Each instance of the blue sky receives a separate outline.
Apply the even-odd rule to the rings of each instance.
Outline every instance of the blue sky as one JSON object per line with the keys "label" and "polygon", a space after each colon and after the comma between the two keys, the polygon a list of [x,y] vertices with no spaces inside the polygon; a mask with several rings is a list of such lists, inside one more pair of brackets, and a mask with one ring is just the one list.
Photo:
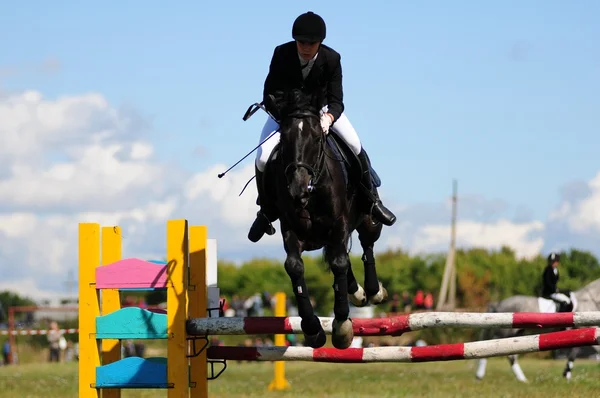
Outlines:
{"label": "blue sky", "polygon": [[[324,17],[328,30],[326,43],[342,54],[346,113],[357,130],[383,182],[382,193],[390,207],[411,209],[402,217],[412,224],[448,224],[449,213],[443,204],[451,192],[452,178],[457,178],[464,201],[458,217],[480,224],[504,218],[511,222],[542,222],[554,237],[544,236],[543,250],[563,243],[595,250],[596,240],[588,229],[571,234],[561,232],[562,225],[548,225],[551,214],[561,213],[566,226],[589,218],[584,215],[573,216],[578,203],[586,198],[594,202],[594,180],[600,168],[597,160],[600,120],[600,48],[598,43],[600,3],[592,1],[405,2],[236,2],[105,2],[99,5],[72,1],[5,2],[0,8],[0,32],[6,51],[0,52],[0,94],[15,95],[33,89],[50,101],[97,92],[113,108],[137,119],[135,134],[153,147],[153,163],[175,167],[181,175],[202,173],[216,191],[231,183],[216,178],[216,174],[256,145],[265,116],[259,113],[245,123],[241,118],[247,107],[260,98],[273,47],[291,39],[291,26],[296,16],[310,9]],[[281,253],[279,240],[271,247],[238,245],[224,250],[234,258],[265,253]],[[236,186],[226,188],[237,194],[251,171],[252,158],[244,162],[247,172]],[[70,157],[56,149],[43,155],[56,161]],[[241,243],[250,224],[246,222],[235,227]],[[171,214],[202,220],[203,214],[185,215],[180,210]],[[31,205],[29,212],[37,215],[41,208]],[[418,213],[424,216],[417,221],[409,218]]]}
{"label": "blue sky", "polygon": [[[264,118],[260,115],[245,123],[240,119],[248,105],[259,99],[273,47],[290,39],[291,24],[298,14],[310,8],[324,17],[328,25],[327,43],[342,54],[347,113],[368,148],[388,191],[407,201],[432,201],[448,194],[451,178],[459,178],[461,189],[528,205],[539,217],[557,202],[557,186],[572,179],[588,179],[596,172],[595,148],[599,139],[593,128],[598,126],[600,52],[594,37],[600,37],[595,18],[600,13],[600,4],[591,0],[568,4],[561,1],[508,1],[479,3],[471,1],[439,2],[305,2],[295,5],[277,1],[228,3],[183,1],[174,6],[156,2],[107,2],[97,5],[68,1],[6,4],[0,18],[0,34],[11,39],[10,51],[1,52],[0,62],[7,65],[33,63],[45,57],[56,57],[62,65],[60,73],[52,77],[23,75],[5,82],[6,89],[37,88],[51,97],[74,92],[100,91],[114,103],[129,104],[153,120],[152,132],[164,158],[182,160],[191,171],[215,162],[233,162],[255,144]],[[209,156],[197,158],[189,155],[189,147],[203,146]]]}

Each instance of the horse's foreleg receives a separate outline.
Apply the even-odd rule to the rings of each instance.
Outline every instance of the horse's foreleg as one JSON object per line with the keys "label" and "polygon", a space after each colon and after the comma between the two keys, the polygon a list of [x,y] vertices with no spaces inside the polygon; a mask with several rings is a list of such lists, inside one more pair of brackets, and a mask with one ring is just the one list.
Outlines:
{"label": "horse's foreleg", "polygon": [[305,270],[303,261],[301,257],[302,247],[295,233],[288,230],[284,232],[284,245],[287,255],[285,262],[285,269],[290,278],[298,309],[299,316],[301,317],[301,328],[304,334],[305,340],[305,345],[315,348],[319,348],[325,345],[326,341],[326,336],[319,319],[314,313],[304,276]]}
{"label": "horse's foreleg", "polygon": [[336,247],[330,247],[326,249],[326,256],[334,277],[334,281],[333,285],[334,291],[334,320],[332,323],[332,342],[335,348],[342,349],[348,348],[351,344],[354,337],[353,333],[352,322],[349,318],[348,283],[348,270],[350,266],[350,261],[344,245],[339,245]]}
{"label": "horse's foreleg", "polygon": [[[478,360],[478,365],[476,373],[476,380],[483,380],[486,373],[487,362],[487,358],[482,358]],[[479,333],[479,341],[488,340],[495,336],[494,335],[495,331],[492,329],[482,329]]]}
{"label": "horse's foreleg", "polygon": [[482,358],[478,360],[478,365],[476,373],[476,379],[479,380],[483,380],[484,377],[486,372],[487,358]]}

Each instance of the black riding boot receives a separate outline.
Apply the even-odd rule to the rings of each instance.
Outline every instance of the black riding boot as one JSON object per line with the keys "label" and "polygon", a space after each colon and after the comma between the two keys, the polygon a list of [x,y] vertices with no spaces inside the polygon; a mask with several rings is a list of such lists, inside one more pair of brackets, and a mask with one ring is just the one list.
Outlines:
{"label": "black riding boot", "polygon": [[379,221],[385,225],[390,226],[394,224],[396,220],[396,216],[388,209],[383,204],[379,198],[376,187],[373,187],[370,170],[370,164],[365,151],[362,149],[358,156],[362,167],[361,184],[362,189],[372,206],[372,213]]}
{"label": "black riding boot", "polygon": [[248,235],[248,239],[253,242],[259,241],[265,233],[272,235],[276,232],[271,222],[277,219],[269,216],[272,211],[266,211],[268,204],[268,200],[265,192],[263,178],[264,174],[255,168],[258,197],[257,202],[260,206],[260,210],[257,212],[257,216],[250,229]]}

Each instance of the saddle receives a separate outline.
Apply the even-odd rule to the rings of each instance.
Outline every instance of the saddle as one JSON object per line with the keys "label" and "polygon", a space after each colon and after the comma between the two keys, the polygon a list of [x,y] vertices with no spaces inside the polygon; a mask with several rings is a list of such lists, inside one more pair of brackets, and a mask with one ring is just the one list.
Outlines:
{"label": "saddle", "polygon": [[[344,141],[331,131],[326,138],[327,145],[341,162],[346,186],[349,184],[349,176],[360,176],[363,172],[361,162]],[[268,184],[272,171],[270,167],[278,157],[280,146],[279,142],[272,151],[267,161],[264,173],[265,177],[263,180],[264,187],[264,192],[267,192]],[[242,119],[246,121],[261,108],[266,113],[274,120],[279,120],[271,114],[262,103],[255,103],[248,108]],[[367,152],[363,149],[369,164],[369,171],[371,176],[373,187],[377,188],[381,186],[381,180],[371,165],[370,159]],[[271,94],[269,97],[271,101],[275,101]]]}
{"label": "saddle", "polygon": [[[340,160],[344,175],[346,187],[348,185],[351,178],[360,176],[363,172],[362,167],[357,155],[355,155],[348,145],[338,136],[335,133],[331,132],[326,136],[326,144],[333,154],[328,155]],[[271,167],[278,157],[280,150],[280,144],[278,143],[272,151],[265,168],[265,183],[270,179]],[[373,186],[377,188],[381,186],[381,179],[372,167],[368,154],[366,154],[369,164],[369,170]]]}

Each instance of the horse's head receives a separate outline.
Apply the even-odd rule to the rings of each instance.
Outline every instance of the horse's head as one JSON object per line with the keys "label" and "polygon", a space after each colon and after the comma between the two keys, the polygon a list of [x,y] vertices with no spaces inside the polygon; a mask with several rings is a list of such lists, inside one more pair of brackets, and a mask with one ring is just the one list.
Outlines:
{"label": "horse's head", "polygon": [[280,120],[280,134],[281,156],[289,194],[297,205],[304,207],[308,204],[309,197],[320,175],[324,161],[324,142],[325,136],[321,130],[319,112],[311,102],[311,97],[298,90],[293,90],[272,98]]}

